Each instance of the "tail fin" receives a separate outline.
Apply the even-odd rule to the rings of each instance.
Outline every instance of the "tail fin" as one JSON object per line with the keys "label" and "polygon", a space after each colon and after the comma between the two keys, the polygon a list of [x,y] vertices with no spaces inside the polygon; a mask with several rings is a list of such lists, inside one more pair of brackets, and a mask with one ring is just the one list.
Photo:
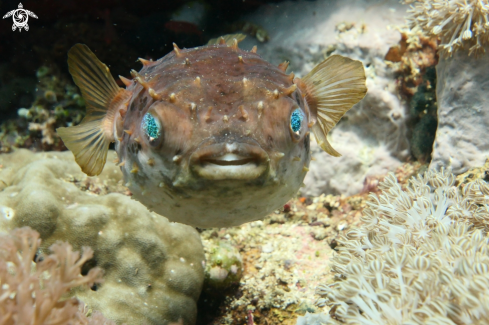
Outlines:
{"label": "tail fin", "polygon": [[341,156],[331,145],[326,138],[329,132],[349,109],[363,98],[367,92],[365,71],[362,62],[338,55],[332,55],[318,65],[302,79],[298,81],[298,86],[306,95],[306,100],[311,110],[312,116],[316,121],[312,129],[321,148],[329,154],[336,157]]}
{"label": "tail fin", "polygon": [[90,176],[99,175],[102,171],[106,161],[109,144],[114,141],[113,132],[113,120],[118,107],[129,97],[129,93],[125,90],[118,87],[107,66],[98,60],[86,45],[77,44],[68,51],[68,60],[69,70],[75,83],[80,89],[87,106],[87,112],[85,117],[79,125],[65,128],[58,128],[57,132],[66,146],[74,155],[76,161],[84,173]]}

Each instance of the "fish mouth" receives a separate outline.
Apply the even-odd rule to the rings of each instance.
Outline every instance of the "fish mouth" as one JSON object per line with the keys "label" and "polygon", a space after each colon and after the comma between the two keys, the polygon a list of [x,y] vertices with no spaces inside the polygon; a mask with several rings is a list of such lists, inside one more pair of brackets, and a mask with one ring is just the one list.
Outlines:
{"label": "fish mouth", "polygon": [[269,156],[263,149],[257,145],[235,142],[230,143],[223,143],[208,145],[197,149],[190,157],[190,167],[194,173],[203,178],[211,180],[252,180],[258,178],[264,174],[268,167]]}

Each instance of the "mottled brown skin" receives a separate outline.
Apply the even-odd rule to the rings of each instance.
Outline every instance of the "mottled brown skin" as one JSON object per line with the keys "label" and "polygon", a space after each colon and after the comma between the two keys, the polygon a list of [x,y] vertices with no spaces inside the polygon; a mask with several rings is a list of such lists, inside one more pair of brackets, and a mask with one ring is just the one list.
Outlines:
{"label": "mottled brown skin", "polygon": [[[309,111],[298,89],[288,87],[293,85],[292,76],[288,76],[279,68],[261,59],[257,54],[223,44],[174,51],[158,61],[145,63],[143,68],[126,89],[132,93],[126,112],[121,108],[121,116],[117,114],[114,125],[117,152],[123,164],[121,169],[134,198],[142,202],[150,209],[167,217],[171,220],[201,227],[221,227],[237,225],[262,218],[288,201],[298,190],[305,176],[310,159],[308,123]],[[227,152],[249,157],[251,167],[229,175],[219,171],[227,168],[213,168],[209,161]],[[143,116],[149,112],[159,119],[162,126],[161,137],[152,143],[141,127]],[[305,115],[299,135],[294,134],[290,126],[290,114],[299,106]]]}

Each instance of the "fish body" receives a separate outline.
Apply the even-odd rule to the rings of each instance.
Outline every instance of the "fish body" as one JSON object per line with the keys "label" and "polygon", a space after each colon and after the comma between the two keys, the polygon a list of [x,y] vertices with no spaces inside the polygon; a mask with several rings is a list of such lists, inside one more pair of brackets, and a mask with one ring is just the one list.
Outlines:
{"label": "fish body", "polygon": [[[286,65],[274,66],[262,59],[255,51],[245,51],[238,48],[236,39],[220,39],[207,46],[185,49],[176,49],[158,61],[143,61],[143,68],[138,72],[132,70],[133,80],[122,78],[127,89],[118,88],[108,70],[85,45],[75,45],[69,52],[69,67],[76,84],[80,87],[88,107],[87,117],[79,126],[57,129],[60,135],[84,171],[89,175],[99,174],[104,166],[108,143],[114,142],[126,184],[136,198],[150,209],[174,221],[200,227],[228,227],[259,219],[284,205],[299,189],[307,172],[310,160],[310,130],[315,133],[321,146],[333,155],[337,154],[326,140],[327,132],[344,113],[345,81],[348,95],[356,102],[364,96],[366,89],[363,68],[360,62],[337,56],[335,66],[342,62],[354,72],[350,79],[333,75],[299,79],[285,73]],[[322,99],[327,97],[330,105],[326,115],[317,114]],[[321,83],[333,85],[327,96],[320,97]],[[347,100],[346,106],[351,107],[352,100]]]}

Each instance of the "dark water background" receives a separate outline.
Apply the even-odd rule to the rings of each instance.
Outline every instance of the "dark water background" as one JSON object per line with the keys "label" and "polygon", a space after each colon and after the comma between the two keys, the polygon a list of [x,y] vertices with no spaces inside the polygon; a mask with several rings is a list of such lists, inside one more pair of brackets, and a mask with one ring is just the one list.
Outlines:
{"label": "dark water background", "polygon": [[[181,47],[193,47],[205,44],[210,38],[229,33],[239,32],[242,25],[241,17],[259,9],[264,4],[279,3],[279,0],[210,0],[196,1],[174,0],[159,1],[137,0],[76,0],[32,0],[22,2],[24,8],[35,13],[39,19],[28,17],[29,31],[12,31],[12,17],[0,20],[0,120],[15,117],[19,107],[29,107],[34,98],[34,90],[36,86],[36,71],[43,65],[59,71],[61,75],[68,76],[66,60],[69,48],[77,43],[87,44],[96,54],[101,61],[109,64],[113,75],[128,76],[131,68],[139,70],[140,64],[136,62],[137,58],[158,59],[172,50],[172,42],[177,43]],[[200,12],[201,16],[198,22],[179,20],[178,16],[185,6]],[[2,0],[0,4],[1,17],[10,11],[18,8],[19,0]]]}

